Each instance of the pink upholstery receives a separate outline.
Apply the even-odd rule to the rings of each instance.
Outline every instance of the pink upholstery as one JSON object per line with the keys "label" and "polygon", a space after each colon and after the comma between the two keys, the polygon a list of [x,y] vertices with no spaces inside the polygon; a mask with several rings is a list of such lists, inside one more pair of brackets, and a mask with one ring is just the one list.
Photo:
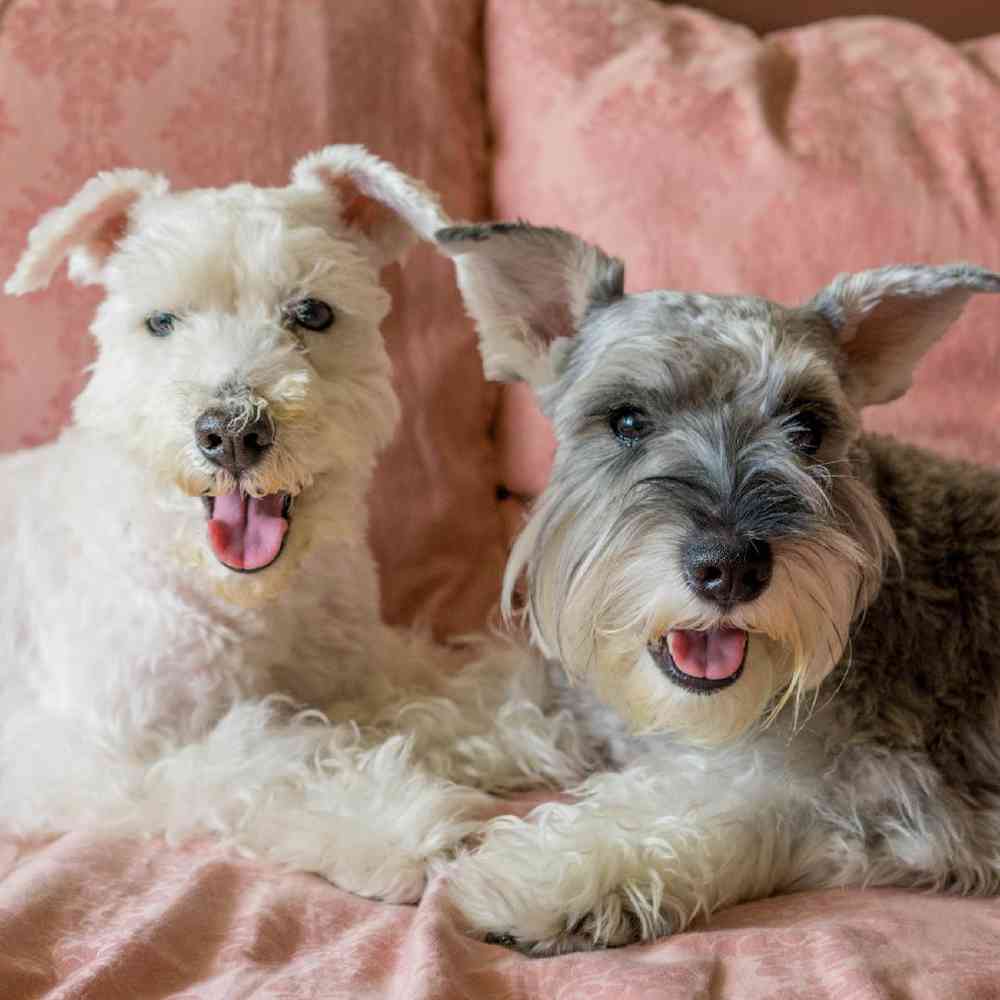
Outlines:
{"label": "pink upholstery", "polygon": [[[665,286],[719,292],[752,292],[792,303],[808,298],[838,272],[900,261],[941,263],[961,258],[1000,268],[1000,35],[956,48],[913,24],[879,19],[839,20],[759,38],[746,29],[698,11],[638,0],[495,0],[488,4],[487,32],[490,106],[495,133],[494,208],[498,217],[520,216],[578,231],[625,259],[628,290]],[[925,362],[907,399],[868,414],[869,424],[960,456],[1000,462],[1000,301],[979,301]],[[513,492],[532,495],[545,483],[548,427],[531,411],[529,394],[518,388],[505,404],[502,429],[517,429],[501,442],[504,475]]]}
{"label": "pink upholstery", "polygon": [[[481,5],[467,0],[319,3],[247,0],[175,5],[162,0],[15,0],[0,10],[0,274],[9,274],[31,222],[102,167],[127,163],[164,170],[178,186],[250,179],[281,184],[297,155],[330,141],[360,141],[431,183],[455,216],[518,215],[575,228],[627,258],[630,289],[666,284],[802,299],[836,272],[890,261],[965,258],[1000,267],[1000,37],[957,49],[912,26],[886,21],[839,21],[763,39],[699,12],[640,0],[489,0],[485,23],[489,123],[495,135],[493,208],[489,201]],[[854,1000],[984,998],[1000,995],[1000,903],[886,892],[818,893],[737,907],[702,929],[645,947],[539,961],[463,938],[436,884],[419,908],[386,906],[349,897],[314,877],[286,874],[205,844],[184,848],[76,834],[19,850],[0,840],[0,997],[9,998],[215,997],[508,998]],[[502,520],[492,496],[498,473],[515,494],[533,495],[545,484],[552,444],[521,386],[503,396],[481,383],[471,330],[461,316],[448,265],[424,248],[404,272],[389,272],[397,306],[387,329],[407,413],[398,443],[382,464],[373,499],[373,540],[383,565],[386,611],[398,621],[424,613],[442,630],[480,624],[496,593],[502,561]],[[29,300],[0,299],[0,449],[49,440],[64,421],[91,350],[83,332],[97,296],[59,283]],[[870,418],[955,453],[1000,458],[1000,306],[980,302],[922,369],[915,396]],[[521,514],[509,503],[502,514],[512,532]]]}
{"label": "pink upholstery", "polygon": [[[0,36],[0,275],[7,278],[38,215],[70,196],[96,171],[122,164],[163,171],[176,187],[226,184],[238,179],[283,185],[296,158],[329,142],[360,142],[431,184],[455,217],[478,217],[488,210],[478,9],[462,0],[419,0],[390,6],[365,2],[288,4],[281,0],[224,0],[206,5],[140,1],[87,3],[16,0],[4,8]],[[385,328],[406,410],[400,435],[381,464],[373,498],[372,539],[382,565],[385,610],[393,620],[411,620],[418,612],[443,631],[479,626],[492,603],[504,555],[488,429],[497,389],[483,384],[473,338],[460,307],[449,264],[428,247],[415,250],[404,272],[387,271],[396,307]],[[21,300],[0,296],[0,450],[35,445],[53,437],[65,421],[92,352],[86,329],[99,293],[75,288],[62,276],[51,289]],[[449,141],[439,141],[445,122]]]}
{"label": "pink upholstery", "polygon": [[385,905],[354,898],[309,875],[288,874],[228,855],[212,844],[176,850],[156,841],[102,840],[73,834],[18,861],[0,851],[0,993],[11,1000],[45,996],[62,1000],[169,998],[176,1000],[234,1000],[251,997],[362,1000],[687,1000],[982,1000],[996,997],[1000,973],[1000,907],[993,901],[924,896],[894,890],[812,893],[744,905],[717,916],[711,927],[641,947],[539,960],[463,938],[436,882],[418,908]]}

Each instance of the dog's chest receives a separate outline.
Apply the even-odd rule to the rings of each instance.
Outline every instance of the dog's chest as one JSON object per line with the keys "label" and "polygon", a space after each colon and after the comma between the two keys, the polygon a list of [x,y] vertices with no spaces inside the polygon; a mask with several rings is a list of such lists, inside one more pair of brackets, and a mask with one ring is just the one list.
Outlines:
{"label": "dog's chest", "polygon": [[124,725],[175,729],[179,725],[200,729],[201,721],[216,715],[223,700],[258,689],[267,690],[267,666],[279,653],[260,622],[249,616],[229,621],[209,606],[181,595],[167,585],[159,589],[133,577],[123,594],[96,588],[83,601],[75,585],[51,594],[44,621],[37,617],[32,628],[39,670],[30,679],[40,701],[54,710],[78,712],[90,708],[95,718],[116,718]]}
{"label": "dog's chest", "polygon": [[5,547],[8,574],[2,588],[3,664],[13,666],[4,678],[7,692],[18,691],[54,710],[114,721],[119,728],[198,728],[234,696],[269,693],[271,665],[286,657],[303,625],[299,608],[275,602],[261,609],[226,608],[171,555],[178,534],[176,516],[145,501],[125,466],[106,455],[87,453],[69,434],[65,440],[12,463],[18,504],[12,519],[17,531]]}

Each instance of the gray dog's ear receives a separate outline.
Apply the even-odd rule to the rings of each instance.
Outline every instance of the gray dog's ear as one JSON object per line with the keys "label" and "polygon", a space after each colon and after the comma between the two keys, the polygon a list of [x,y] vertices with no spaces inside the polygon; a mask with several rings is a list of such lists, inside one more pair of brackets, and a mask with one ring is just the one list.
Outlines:
{"label": "gray dog's ear", "polygon": [[103,279],[105,264],[117,245],[127,234],[130,225],[132,208],[140,198],[165,194],[168,188],[166,178],[137,169],[118,169],[98,174],[89,180],[78,193],[65,204],[46,213],[30,232],[27,247],[5,286],[7,294],[18,295],[46,287],[61,264],[67,257],[70,277],[78,284],[100,283]]}
{"label": "gray dog's ear", "polygon": [[294,166],[291,177],[292,184],[303,189],[326,191],[334,200],[340,220],[346,227],[367,239],[374,250],[375,265],[383,267],[401,258],[418,237],[433,243],[435,231],[450,221],[440,208],[437,198],[425,186],[369,152],[361,145],[333,145],[307,155]]}
{"label": "gray dog's ear", "polygon": [[536,388],[554,380],[558,373],[557,357],[560,338],[572,337],[588,309],[614,301],[623,295],[624,264],[575,236],[560,229],[498,223],[447,228],[437,233],[437,241],[443,253],[455,258],[459,284],[468,311],[477,324],[485,377],[498,381],[526,381]]}
{"label": "gray dog's ear", "polygon": [[983,292],[1000,293],[1000,275],[965,263],[945,266],[895,266],[839,276],[805,307],[821,315],[834,330],[847,361],[844,390],[857,407],[888,402],[901,396],[910,386],[917,362],[959,316],[972,294]]}

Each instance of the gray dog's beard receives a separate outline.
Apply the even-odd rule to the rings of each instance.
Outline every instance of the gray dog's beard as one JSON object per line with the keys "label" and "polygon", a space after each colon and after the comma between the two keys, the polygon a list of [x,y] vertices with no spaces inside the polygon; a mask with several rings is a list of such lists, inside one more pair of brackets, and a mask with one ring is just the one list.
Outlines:
{"label": "gray dog's beard", "polygon": [[[657,510],[650,502],[625,507],[578,480],[562,493],[556,478],[515,546],[508,569],[507,593],[523,572],[528,579],[527,614],[537,644],[576,678],[583,678],[637,730],[669,730],[706,745],[731,739],[772,718],[790,701],[798,711],[812,704],[809,696],[845,654],[852,622],[878,590],[885,553],[893,546],[891,531],[872,494],[859,479],[840,480],[832,498],[822,497],[823,518],[810,535],[774,543],[774,571],[770,584],[756,600],[723,611],[698,600],[686,584],[678,562],[683,533],[674,525],[665,499]],[[732,629],[746,636],[735,680],[701,691],[666,670],[657,649],[678,644],[670,635],[689,630],[700,635]],[[863,525],[850,536],[842,525]],[[587,492],[590,498],[573,503],[570,498]],[[734,664],[715,664],[723,673]]]}

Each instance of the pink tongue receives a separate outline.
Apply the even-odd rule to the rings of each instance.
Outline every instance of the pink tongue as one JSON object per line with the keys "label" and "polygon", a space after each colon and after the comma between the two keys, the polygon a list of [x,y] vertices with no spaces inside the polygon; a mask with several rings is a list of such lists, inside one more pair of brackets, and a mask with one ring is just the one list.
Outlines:
{"label": "pink tongue", "polygon": [[727,678],[736,673],[743,661],[747,639],[746,631],[733,628],[719,628],[706,631],[682,630],[673,630],[668,633],[668,650],[677,668],[690,676],[715,680]]}
{"label": "pink tongue", "polygon": [[273,562],[279,554],[288,523],[282,515],[283,494],[272,494],[259,498],[249,497],[238,490],[215,497],[212,516],[208,524],[209,539],[214,552],[221,562],[235,570],[254,570],[263,568]]}

